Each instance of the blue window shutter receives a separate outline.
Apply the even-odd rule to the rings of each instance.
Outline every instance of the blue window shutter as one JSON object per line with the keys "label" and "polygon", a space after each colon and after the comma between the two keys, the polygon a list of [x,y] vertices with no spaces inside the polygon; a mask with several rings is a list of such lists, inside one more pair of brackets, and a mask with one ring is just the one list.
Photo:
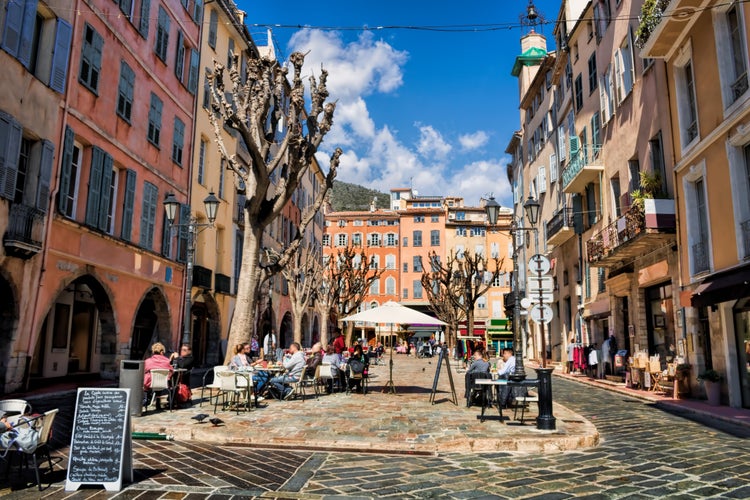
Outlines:
{"label": "blue window shutter", "polygon": [[193,15],[193,19],[196,23],[200,24],[202,20],[203,12],[203,0],[195,0]]}
{"label": "blue window shutter", "polygon": [[14,200],[17,174],[18,162],[20,151],[22,135],[22,127],[11,116],[4,113],[0,113],[0,196],[10,200]]}
{"label": "blue window shutter", "polygon": [[209,46],[213,49],[216,49],[216,45],[218,22],[218,15],[215,9],[211,9],[210,14],[209,28],[208,41]]}
{"label": "blue window shutter", "polygon": [[177,76],[178,80],[183,81],[185,52],[184,40],[184,36],[182,31],[178,30],[177,33],[176,54],[175,59],[175,75]]}
{"label": "blue window shutter", "polygon": [[86,214],[85,223],[93,227],[98,227],[100,200],[101,192],[104,151],[97,147],[92,147],[92,153],[91,166],[88,190]]}
{"label": "blue window shutter", "polygon": [[98,228],[105,232],[109,230],[108,223],[108,219],[111,202],[111,196],[110,187],[112,182],[113,170],[113,157],[106,153],[104,153],[102,169],[102,175],[99,210],[99,215]]}
{"label": "blue window shutter", "polygon": [[62,160],[60,170],[60,180],[58,190],[58,210],[61,214],[68,215],[67,210],[67,195],[70,186],[71,168],[73,158],[74,140],[75,135],[73,130],[68,126],[66,126],[64,138]]}
{"label": "blue window shutter", "polygon": [[191,53],[189,73],[188,82],[188,89],[191,94],[195,94],[197,90],[198,81],[199,75],[199,61],[200,59],[198,50],[191,49]]}
{"label": "blue window shutter", "polygon": [[57,19],[56,35],[50,77],[50,87],[57,92],[64,93],[65,89],[72,35],[72,28],[70,24],[61,19]]}
{"label": "blue window shutter", "polygon": [[24,0],[9,0],[6,9],[5,25],[3,32],[2,46],[4,50],[14,57],[17,57],[23,24],[24,12]]}
{"label": "blue window shutter", "polygon": [[156,209],[158,190],[153,184],[145,181],[143,192],[144,197],[143,201],[141,217],[141,228],[140,243],[142,247],[149,249],[153,249],[153,238],[156,213]]}
{"label": "blue window shutter", "polygon": [[150,0],[142,0],[140,14],[139,32],[144,38],[148,38],[149,28],[150,4]]}
{"label": "blue window shutter", "polygon": [[163,214],[162,247],[162,255],[168,258],[171,258],[171,247],[172,233],[172,229],[168,220],[165,213]]}
{"label": "blue window shutter", "polygon": [[187,225],[190,221],[190,205],[186,204],[180,204],[179,225],[180,223],[178,238],[177,256],[176,260],[184,263],[187,259],[187,247],[189,235],[189,230]]}
{"label": "blue window shutter", "polygon": [[132,231],[132,221],[135,198],[136,172],[130,169],[126,169],[126,183],[124,197],[123,211],[121,231],[121,237],[127,241],[131,241]]}
{"label": "blue window shutter", "polygon": [[42,149],[37,189],[36,208],[45,213],[46,213],[49,207],[50,183],[51,179],[54,154],[54,146],[50,141],[44,140],[42,143]]}
{"label": "blue window shutter", "polygon": [[24,9],[22,29],[21,30],[17,58],[26,67],[28,67],[31,59],[31,54],[33,46],[33,40],[37,9],[37,0],[26,0]]}

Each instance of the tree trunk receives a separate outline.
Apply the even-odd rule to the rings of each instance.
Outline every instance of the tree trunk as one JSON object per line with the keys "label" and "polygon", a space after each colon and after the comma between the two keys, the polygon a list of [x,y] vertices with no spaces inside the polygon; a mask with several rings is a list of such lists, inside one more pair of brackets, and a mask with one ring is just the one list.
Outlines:
{"label": "tree trunk", "polygon": [[327,312],[320,313],[320,341],[324,349],[328,347],[328,332],[329,316]]}

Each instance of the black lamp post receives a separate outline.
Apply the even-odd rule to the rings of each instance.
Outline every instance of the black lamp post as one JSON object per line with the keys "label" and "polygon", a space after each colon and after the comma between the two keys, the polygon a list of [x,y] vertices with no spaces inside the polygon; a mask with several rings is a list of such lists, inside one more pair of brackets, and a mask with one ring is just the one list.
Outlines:
{"label": "black lamp post", "polygon": [[196,242],[196,237],[199,232],[208,227],[213,227],[217,214],[218,206],[220,201],[211,191],[208,196],[203,200],[208,223],[199,223],[197,219],[190,214],[188,221],[180,221],[176,225],[175,221],[177,217],[180,204],[172,193],[168,194],[163,203],[165,210],[167,219],[171,227],[183,227],[187,228],[188,234],[186,264],[185,291],[182,343],[191,343],[191,297],[195,248]]}

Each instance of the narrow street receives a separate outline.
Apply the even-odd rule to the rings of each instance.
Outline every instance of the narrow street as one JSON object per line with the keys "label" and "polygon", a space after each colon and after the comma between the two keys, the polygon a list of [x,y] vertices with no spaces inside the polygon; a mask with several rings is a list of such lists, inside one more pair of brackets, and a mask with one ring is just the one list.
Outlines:
{"label": "narrow street", "polygon": [[[553,381],[555,400],[595,423],[601,434],[601,445],[596,448],[573,452],[531,455],[513,453],[422,455],[385,455],[344,450],[333,452],[262,450],[233,445],[220,447],[193,442],[135,441],[135,481],[114,498],[385,498],[750,498],[750,454],[746,445],[750,429],[711,422],[698,422],[664,412],[647,403],[602,389],[555,377]],[[10,492],[4,483],[0,493],[8,498],[64,498],[64,471],[57,465],[52,486],[40,493],[32,487]],[[103,490],[91,489],[68,494],[77,498],[102,497]],[[67,449],[62,448],[53,455],[65,456]],[[52,397],[44,401],[51,404],[62,403]]]}

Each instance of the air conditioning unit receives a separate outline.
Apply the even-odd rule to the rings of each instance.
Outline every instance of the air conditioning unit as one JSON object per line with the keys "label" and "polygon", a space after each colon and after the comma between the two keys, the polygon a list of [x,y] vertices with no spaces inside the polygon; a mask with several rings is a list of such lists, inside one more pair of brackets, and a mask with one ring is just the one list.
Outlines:
{"label": "air conditioning unit", "polygon": [[455,213],[449,213],[448,215],[448,219],[451,220],[455,220],[456,216],[455,217]]}

